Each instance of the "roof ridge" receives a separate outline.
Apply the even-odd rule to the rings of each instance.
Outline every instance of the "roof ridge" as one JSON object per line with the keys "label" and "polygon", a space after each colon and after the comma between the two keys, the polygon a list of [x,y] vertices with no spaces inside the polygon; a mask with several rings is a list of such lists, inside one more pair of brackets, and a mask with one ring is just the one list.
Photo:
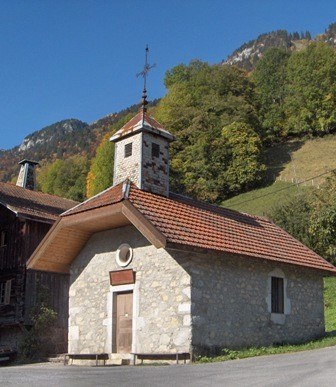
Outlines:
{"label": "roof ridge", "polygon": [[95,195],[89,198],[75,206],[60,214],[60,216],[67,215],[67,213],[76,209],[82,206],[88,202],[99,197],[110,190],[118,186],[119,185],[124,184],[124,182],[120,183],[119,183],[113,186],[111,186],[102,191]]}
{"label": "roof ridge", "polygon": [[[102,197],[111,191],[111,198],[116,191],[122,195],[118,195],[118,200],[114,202],[119,202],[128,198],[129,188],[129,183],[130,185],[128,178],[126,180],[115,185],[109,187],[90,198],[86,199],[84,202],[80,203],[76,206],[75,206],[60,214],[60,216],[66,216],[75,214],[91,210],[95,208],[102,207],[114,203],[99,203],[100,197]],[[91,201],[95,204],[90,206]],[[95,203],[97,200],[99,204]],[[106,202],[106,198],[105,199]]]}

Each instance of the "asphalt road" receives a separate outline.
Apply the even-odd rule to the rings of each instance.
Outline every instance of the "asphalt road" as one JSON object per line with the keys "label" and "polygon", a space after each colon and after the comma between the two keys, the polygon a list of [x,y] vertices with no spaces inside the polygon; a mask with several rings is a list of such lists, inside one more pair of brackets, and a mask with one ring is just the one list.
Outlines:
{"label": "asphalt road", "polygon": [[165,386],[223,386],[227,387],[232,386],[315,386],[321,387],[328,386],[336,386],[336,347],[282,355],[268,356],[208,364],[159,366],[144,366],[96,367],[64,366],[60,364],[53,364],[47,363],[31,365],[4,367],[0,367],[0,386],[20,386],[53,387],[60,386],[64,387],[91,386]]}

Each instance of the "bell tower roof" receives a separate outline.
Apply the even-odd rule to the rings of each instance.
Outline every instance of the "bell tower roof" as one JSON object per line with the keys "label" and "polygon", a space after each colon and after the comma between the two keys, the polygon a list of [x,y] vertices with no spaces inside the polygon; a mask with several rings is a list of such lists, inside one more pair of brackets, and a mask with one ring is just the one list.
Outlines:
{"label": "bell tower roof", "polygon": [[118,131],[110,138],[110,142],[116,142],[120,140],[133,135],[142,131],[144,131],[152,133],[165,138],[169,141],[174,141],[174,136],[170,132],[163,128],[163,126],[159,123],[151,116],[145,111],[141,108],[138,114],[129,121]]}

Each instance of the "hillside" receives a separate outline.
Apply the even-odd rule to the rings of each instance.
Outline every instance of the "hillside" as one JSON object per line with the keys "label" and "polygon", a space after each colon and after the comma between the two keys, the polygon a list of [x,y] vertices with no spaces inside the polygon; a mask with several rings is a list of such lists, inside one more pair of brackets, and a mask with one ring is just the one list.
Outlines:
{"label": "hillside", "polygon": [[[336,168],[336,135],[331,135],[321,138],[302,140],[291,140],[284,144],[278,145],[268,149],[266,156],[267,176],[268,186],[238,195],[222,203],[223,206],[244,212],[259,215],[266,215],[272,207],[286,201],[300,190],[308,189],[312,186],[318,187],[325,179],[328,175],[326,172]],[[315,177],[322,174],[324,176]],[[297,187],[295,183],[299,183]]]}
{"label": "hillside", "polygon": [[276,47],[292,51],[300,50],[308,45],[310,41],[322,41],[334,47],[336,46],[336,23],[333,23],[326,29],[324,33],[319,35],[313,40],[309,31],[299,33],[299,32],[290,33],[285,30],[279,30],[266,33],[260,35],[255,39],[243,44],[230,55],[228,57],[223,63],[234,65],[247,71],[253,70],[256,64],[262,57],[264,52],[271,47]]}

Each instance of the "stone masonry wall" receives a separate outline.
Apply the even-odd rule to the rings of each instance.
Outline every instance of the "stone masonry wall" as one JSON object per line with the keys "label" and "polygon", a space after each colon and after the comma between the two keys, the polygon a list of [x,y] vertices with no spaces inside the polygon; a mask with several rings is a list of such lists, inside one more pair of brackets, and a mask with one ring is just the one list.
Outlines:
{"label": "stone masonry wall", "polygon": [[[135,331],[132,351],[145,352],[188,351],[192,348],[197,353],[213,351],[220,347],[231,348],[287,342],[296,342],[311,339],[324,333],[323,288],[323,279],[321,273],[308,269],[262,260],[234,257],[212,253],[204,254],[172,250],[156,249],[132,226],[94,234],[72,265],[70,283],[69,353],[105,352],[110,353],[114,351],[112,347],[112,296],[109,278],[109,270],[120,270],[115,261],[116,250],[123,243],[128,243],[133,247],[134,255],[131,264],[126,267],[136,270],[136,282],[134,288],[134,303],[136,303],[136,312],[133,316],[133,327]],[[286,314],[281,316],[270,313],[269,298],[270,288],[269,283],[270,275],[279,272],[284,274],[286,286]]]}
{"label": "stone masonry wall", "polygon": [[[165,138],[149,133],[143,132],[143,160],[142,183],[142,189],[155,193],[168,196],[169,190],[169,143]],[[152,143],[158,144],[160,148],[160,154],[159,158],[156,157],[152,158]]]}
{"label": "stone masonry wall", "polygon": [[[114,173],[113,184],[115,185],[129,178],[136,186],[140,188],[140,173],[141,153],[142,133],[139,133],[127,138],[119,141],[115,143],[115,154]],[[132,155],[128,157],[124,158],[124,149],[126,144],[132,143]]]}
{"label": "stone masonry wall", "polygon": [[[175,252],[173,256],[177,259],[181,255],[186,259],[192,256],[192,264],[188,269],[191,279],[192,344],[195,352],[206,352],[210,349],[214,350],[219,347],[232,348],[259,345],[269,345],[275,343],[304,341],[324,334],[323,279],[321,273],[313,270],[270,262],[268,261],[236,257],[221,256],[214,254],[199,254]],[[269,308],[268,301],[270,294],[270,274],[275,270],[282,271],[286,277],[287,315],[280,315],[284,320],[275,322]]]}
{"label": "stone masonry wall", "polygon": [[112,296],[109,275],[109,271],[122,269],[115,262],[116,250],[123,243],[128,243],[133,249],[133,259],[127,269],[131,268],[136,271],[136,279],[133,302],[137,304],[137,311],[133,318],[133,329],[135,329],[135,339],[132,350],[140,352],[164,352],[189,351],[191,340],[190,311],[190,278],[184,266],[188,266],[188,262],[182,257],[177,261],[173,258],[163,249],[156,250],[132,225],[118,229],[101,232],[93,235],[72,265],[70,278],[69,341],[69,353],[113,352],[112,343],[112,314],[111,310]]}

